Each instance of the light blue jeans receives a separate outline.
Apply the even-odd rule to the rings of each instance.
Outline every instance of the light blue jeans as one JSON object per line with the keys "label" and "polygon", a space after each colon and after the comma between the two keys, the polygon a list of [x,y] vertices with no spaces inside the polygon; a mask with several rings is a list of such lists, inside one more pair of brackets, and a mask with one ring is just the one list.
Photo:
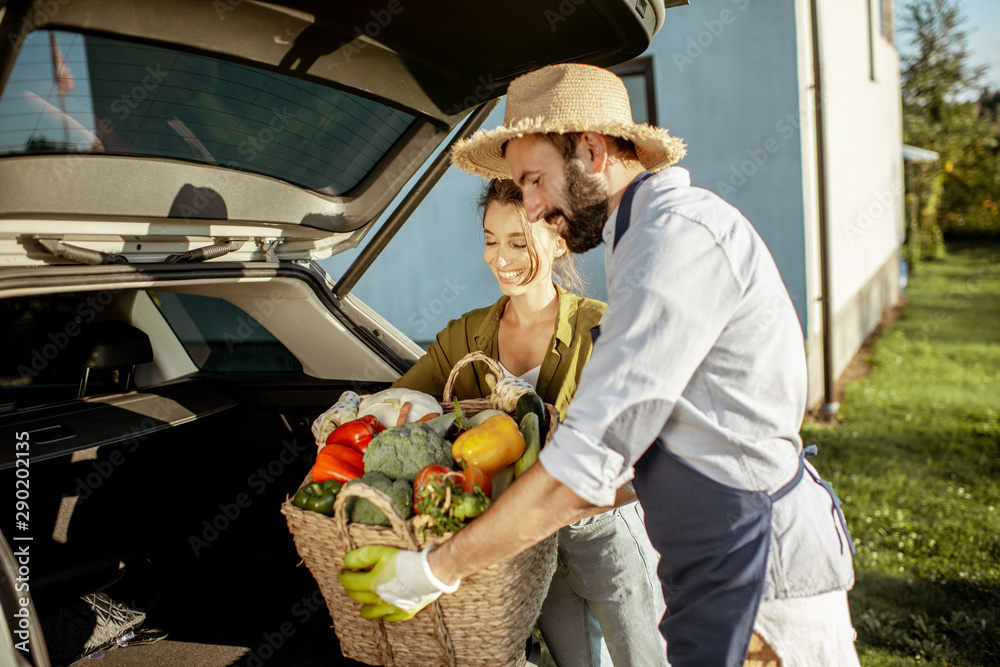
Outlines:
{"label": "light blue jeans", "polygon": [[587,518],[559,530],[558,564],[538,622],[545,643],[559,667],[591,667],[666,666],[666,644],[657,627],[665,608],[656,568],[659,558],[645,532],[642,509],[637,501]]}

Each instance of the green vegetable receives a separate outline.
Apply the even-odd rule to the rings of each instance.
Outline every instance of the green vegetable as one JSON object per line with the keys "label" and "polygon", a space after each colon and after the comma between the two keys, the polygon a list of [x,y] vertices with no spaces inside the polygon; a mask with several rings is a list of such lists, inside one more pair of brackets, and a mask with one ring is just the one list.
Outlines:
{"label": "green vegetable", "polygon": [[459,431],[464,431],[471,428],[470,421],[466,416],[462,409],[458,398],[454,397],[453,401],[454,403],[455,425]]}
{"label": "green vegetable", "polygon": [[514,474],[515,464],[510,464],[491,477],[492,492],[491,499],[496,500],[510,485],[514,479]]}
{"label": "green vegetable", "polygon": [[536,393],[525,393],[517,401],[515,411],[515,419],[519,424],[523,422],[524,414],[533,413],[538,416],[538,420],[539,440],[544,443],[548,430],[548,412],[541,398]]}
{"label": "green vegetable", "polygon": [[[445,437],[452,425],[456,423],[461,413],[460,409],[455,413],[451,413],[443,414],[437,417],[424,422],[428,426],[438,435],[443,438]],[[464,416],[461,417],[464,421]]]}
{"label": "green vegetable", "polygon": [[525,449],[523,454],[514,464],[514,474],[515,478],[519,477],[525,472],[537,461],[541,447],[538,416],[533,412],[528,412],[523,417],[520,423],[520,431],[525,441]]}
{"label": "green vegetable", "polygon": [[[368,472],[360,478],[350,481],[348,485],[360,482],[385,494],[404,519],[412,515],[413,494],[411,484],[403,479],[393,480],[378,472]],[[351,522],[377,526],[390,526],[389,520],[381,510],[368,500],[361,498],[348,498],[346,509]]]}
{"label": "green vegetable", "polygon": [[466,521],[482,514],[490,506],[491,502],[481,490],[478,492],[465,492],[456,497],[453,497],[453,514],[454,518],[460,521]]}
{"label": "green vegetable", "polygon": [[430,479],[422,489],[416,504],[418,516],[414,521],[414,525],[423,531],[430,530],[439,535],[458,532],[467,521],[480,515],[490,506],[491,502],[481,487],[477,486],[470,492],[462,492],[460,485],[443,478]]}
{"label": "green vegetable", "polygon": [[[394,480],[405,480],[410,484],[421,470],[428,465],[437,464],[452,467],[451,445],[435,430],[448,421],[438,422],[443,416],[427,422],[414,422],[387,429],[373,438],[364,456],[364,472],[378,472]],[[454,421],[453,414],[449,420]]]}
{"label": "green vegetable", "polygon": [[339,481],[331,480],[312,482],[299,489],[294,496],[293,504],[299,508],[328,515],[333,515],[333,507],[336,497],[342,486]]}

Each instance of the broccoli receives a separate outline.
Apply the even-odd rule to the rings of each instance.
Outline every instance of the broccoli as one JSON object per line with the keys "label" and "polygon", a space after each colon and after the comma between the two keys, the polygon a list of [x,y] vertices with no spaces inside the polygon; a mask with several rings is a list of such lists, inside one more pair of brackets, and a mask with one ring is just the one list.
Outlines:
{"label": "broccoli", "polygon": [[[412,515],[413,490],[411,484],[405,480],[393,480],[381,473],[373,471],[365,473],[362,477],[350,481],[347,485],[360,482],[385,494],[400,513],[404,519]],[[349,498],[346,509],[351,522],[377,526],[390,526],[389,520],[381,510],[368,500],[361,498]]]}
{"label": "broccoli", "polygon": [[377,471],[394,480],[405,480],[411,483],[425,466],[436,464],[452,467],[451,444],[444,440],[432,426],[424,422],[413,422],[388,429],[373,438],[364,456],[364,471]]}

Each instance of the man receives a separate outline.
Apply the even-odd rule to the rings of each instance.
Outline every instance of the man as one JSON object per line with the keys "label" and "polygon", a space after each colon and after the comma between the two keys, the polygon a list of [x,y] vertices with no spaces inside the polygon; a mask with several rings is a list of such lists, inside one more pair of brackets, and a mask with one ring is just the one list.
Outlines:
{"label": "man", "polygon": [[527,217],[556,224],[571,250],[581,252],[606,242],[608,306],[592,356],[564,421],[534,466],[483,515],[435,551],[419,554],[369,546],[347,555],[348,568],[371,568],[371,573],[343,573],[342,581],[353,598],[367,604],[366,613],[400,620],[460,583],[460,579],[529,547],[596,506],[613,505],[616,491],[634,477],[634,488],[646,512],[646,530],[661,555],[660,576],[668,609],[661,624],[672,665],[742,665],[750,647],[770,646],[784,665],[858,665],[845,592],[853,585],[852,544],[832,493],[805,460],[798,432],[805,408],[806,374],[801,328],[772,257],[748,220],[711,192],[691,187],[687,171],[671,165],[684,155],[683,143],[663,129],[633,123],[624,84],[609,71],[585,65],[555,65],[522,76],[510,84],[504,127],[478,133],[454,149],[455,165],[485,178],[508,175],[522,187]]}

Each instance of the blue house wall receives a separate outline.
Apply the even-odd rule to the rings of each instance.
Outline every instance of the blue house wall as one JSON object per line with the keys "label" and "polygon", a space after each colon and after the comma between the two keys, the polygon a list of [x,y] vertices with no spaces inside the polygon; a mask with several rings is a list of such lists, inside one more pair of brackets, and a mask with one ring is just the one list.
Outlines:
{"label": "blue house wall", "polygon": [[759,4],[746,0],[715,3],[699,2],[669,10],[666,23],[651,45],[657,94],[659,124],[685,140],[689,153],[679,164],[691,172],[692,184],[709,189],[733,204],[751,221],[771,251],[787,287],[804,331],[807,327],[808,308],[800,115],[803,103],[799,96],[795,6],[791,0]]}

